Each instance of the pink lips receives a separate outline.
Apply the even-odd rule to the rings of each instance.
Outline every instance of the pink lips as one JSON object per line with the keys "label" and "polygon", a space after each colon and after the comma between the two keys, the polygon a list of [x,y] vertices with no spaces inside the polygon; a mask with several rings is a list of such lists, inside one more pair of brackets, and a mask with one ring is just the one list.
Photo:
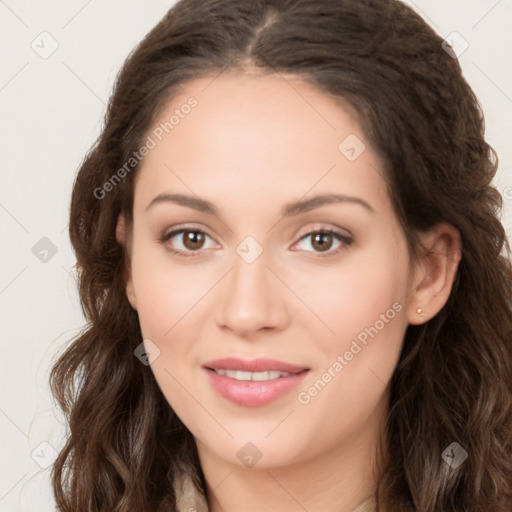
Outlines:
{"label": "pink lips", "polygon": [[212,361],[203,364],[203,367],[213,369],[222,369],[246,371],[252,372],[271,371],[277,371],[293,373],[298,373],[309,368],[302,366],[294,365],[270,359],[262,358],[249,361],[235,358],[226,358]]}
{"label": "pink lips", "polygon": [[[258,407],[266,405],[282,396],[300,384],[309,369],[305,367],[263,358],[249,361],[233,358],[225,358],[208,362],[203,365],[213,387],[221,396],[236,404],[247,407]],[[214,371],[219,369],[234,370],[250,372],[277,371],[290,373],[293,375],[265,381],[242,381],[218,374]]]}

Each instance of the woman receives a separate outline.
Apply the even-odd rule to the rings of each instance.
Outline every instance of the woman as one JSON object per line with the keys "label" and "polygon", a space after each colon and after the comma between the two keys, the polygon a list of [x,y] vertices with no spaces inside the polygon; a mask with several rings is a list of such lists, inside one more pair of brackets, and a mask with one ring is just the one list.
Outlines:
{"label": "woman", "polygon": [[51,389],[69,418],[70,435],[53,468],[53,483],[58,510],[254,511],[509,511],[512,504],[512,305],[512,272],[504,230],[497,217],[502,198],[490,183],[497,169],[496,154],[483,138],[483,118],[477,100],[442,41],[412,10],[396,0],[257,1],[181,0],[147,36],[124,64],[110,102],[103,132],[79,170],[72,196],[70,231],[80,273],[81,300],[89,325],[53,366]]}

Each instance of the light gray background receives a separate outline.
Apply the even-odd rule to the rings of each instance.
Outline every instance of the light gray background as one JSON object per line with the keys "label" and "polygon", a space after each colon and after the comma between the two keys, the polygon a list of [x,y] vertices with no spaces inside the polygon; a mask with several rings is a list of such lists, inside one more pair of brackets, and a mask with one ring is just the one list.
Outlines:
{"label": "light gray background", "polygon": [[[54,511],[55,507],[49,485],[50,465],[63,440],[62,418],[55,413],[47,382],[50,365],[58,352],[83,324],[73,271],[74,259],[67,236],[68,205],[74,175],[87,150],[99,134],[107,100],[116,74],[129,52],[159,20],[174,2],[161,0],[49,1],[41,3],[18,0],[0,0],[0,120],[1,160],[0,221],[2,246],[0,272],[0,311],[2,323],[0,370],[0,511]],[[470,46],[459,58],[466,77],[482,103],[486,119],[486,137],[499,154],[501,168],[495,182],[505,198],[503,222],[510,236],[512,232],[512,77],[510,61],[512,10],[512,0],[417,0],[408,1],[443,38],[456,30]],[[58,249],[55,255],[48,254],[32,249],[45,236]],[[40,56],[51,49],[52,39],[59,43],[56,51],[45,59]]]}

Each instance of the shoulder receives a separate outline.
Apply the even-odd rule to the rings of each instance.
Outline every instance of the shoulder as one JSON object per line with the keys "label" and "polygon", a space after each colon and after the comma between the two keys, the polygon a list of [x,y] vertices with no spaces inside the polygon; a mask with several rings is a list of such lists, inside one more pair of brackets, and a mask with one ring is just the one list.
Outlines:
{"label": "shoulder", "polygon": [[190,475],[186,473],[182,473],[176,472],[173,479],[173,485],[176,498],[176,512],[187,512],[191,511],[200,512],[208,512],[208,507],[206,499],[203,493],[196,488]]}
{"label": "shoulder", "polygon": [[376,510],[376,502],[374,497],[372,497],[368,499],[359,504],[353,511],[354,512],[375,512]]}

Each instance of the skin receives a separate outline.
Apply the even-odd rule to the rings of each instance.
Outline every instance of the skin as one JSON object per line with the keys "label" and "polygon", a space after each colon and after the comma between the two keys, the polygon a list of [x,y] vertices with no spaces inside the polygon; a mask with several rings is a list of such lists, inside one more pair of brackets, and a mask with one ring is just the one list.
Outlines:
{"label": "skin", "polygon": [[[166,106],[155,126],[164,121],[192,95],[199,103],[144,159],[135,184],[133,225],[128,234],[122,216],[118,224],[118,239],[122,244],[129,238],[130,272],[126,295],[138,313],[143,337],[152,341],[161,353],[150,366],[168,402],[194,436],[208,489],[208,502],[212,512],[245,510],[316,511],[349,511],[373,493],[379,473],[374,452],[388,411],[389,383],[397,364],[407,324],[420,324],[435,316],[448,299],[460,256],[459,232],[445,223],[422,235],[423,243],[435,253],[412,266],[405,239],[384,184],[382,163],[367,141],[355,117],[323,93],[293,76],[245,74],[225,74],[193,81]],[[244,407],[225,400],[211,386],[201,365],[207,361],[230,356],[245,359],[267,357],[311,368],[301,386],[264,407]],[[309,389],[366,328],[372,326],[397,302],[401,309],[307,405],[297,399],[298,393]],[[353,202],[331,204],[285,218],[280,211],[287,203],[325,193],[342,194],[364,200],[373,211]],[[161,193],[180,193],[208,200],[219,210],[216,216],[164,200],[147,207]],[[177,226],[206,231],[204,246],[187,243],[182,233],[163,243],[160,238]],[[367,146],[364,152],[352,163],[338,149],[339,143],[353,133]],[[250,235],[264,251],[253,263],[247,263],[235,250]],[[309,234],[321,227],[332,228],[353,239],[350,245],[328,237],[320,247]],[[250,441],[261,453],[260,461],[248,468],[236,455]],[[171,253],[170,247],[188,251],[191,258]]]}

